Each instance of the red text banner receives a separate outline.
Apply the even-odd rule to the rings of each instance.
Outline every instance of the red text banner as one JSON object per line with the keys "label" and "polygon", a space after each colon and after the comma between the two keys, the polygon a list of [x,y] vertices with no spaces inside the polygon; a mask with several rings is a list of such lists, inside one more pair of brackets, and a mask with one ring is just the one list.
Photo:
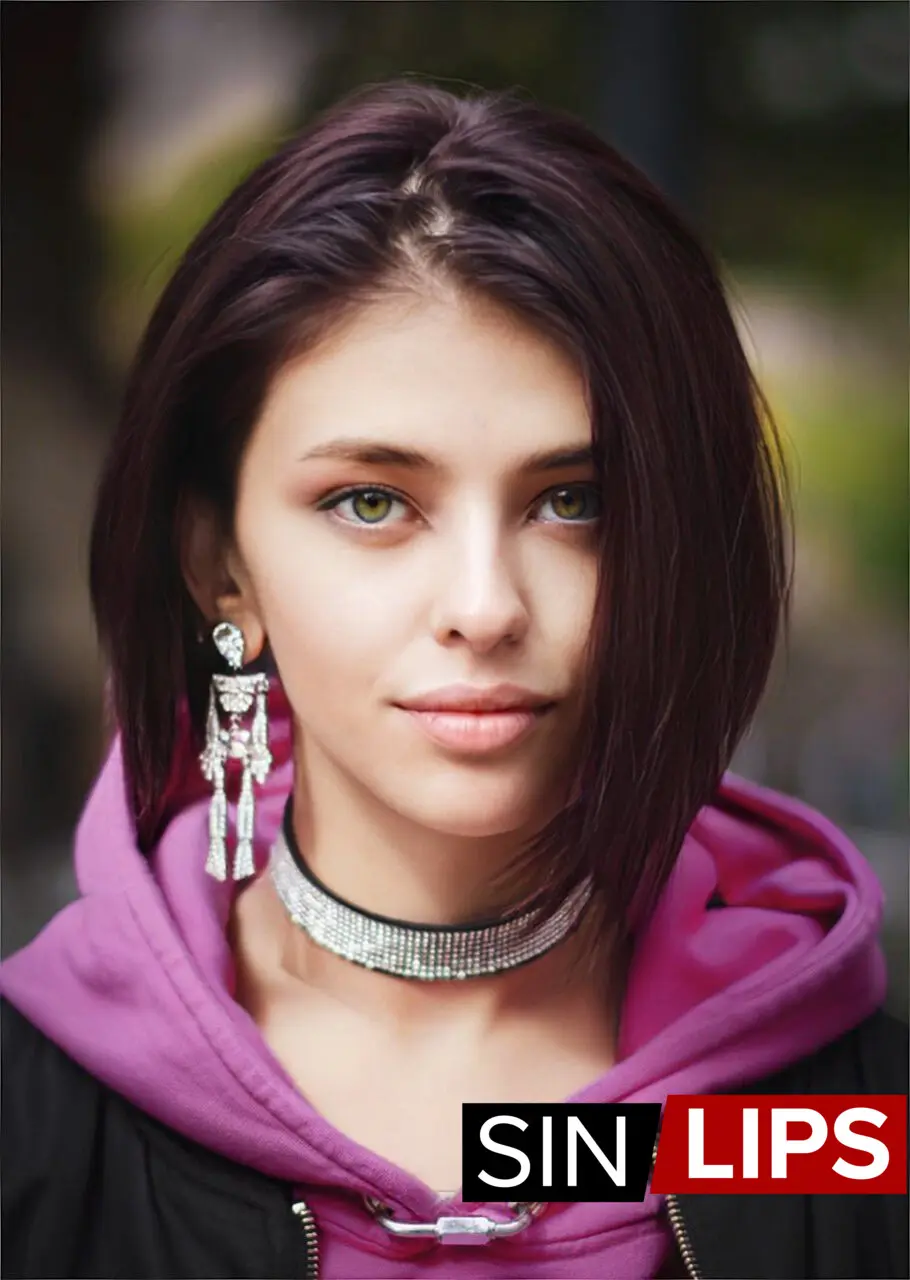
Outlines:
{"label": "red text banner", "polygon": [[904,1194],[907,1188],[907,1099],[905,1095],[671,1095],[666,1102],[650,1190],[657,1193],[804,1194]]}

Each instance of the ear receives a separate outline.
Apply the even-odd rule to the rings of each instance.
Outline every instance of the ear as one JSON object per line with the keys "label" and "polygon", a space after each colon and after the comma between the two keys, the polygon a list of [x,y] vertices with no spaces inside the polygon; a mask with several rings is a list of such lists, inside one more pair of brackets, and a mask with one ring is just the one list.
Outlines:
{"label": "ear", "polygon": [[213,627],[220,621],[231,621],[244,632],[244,662],[251,662],[259,657],[265,645],[266,634],[250,578],[238,549],[224,528],[224,522],[211,504],[195,497],[184,497],[178,521],[181,570],[187,589],[209,626]]}

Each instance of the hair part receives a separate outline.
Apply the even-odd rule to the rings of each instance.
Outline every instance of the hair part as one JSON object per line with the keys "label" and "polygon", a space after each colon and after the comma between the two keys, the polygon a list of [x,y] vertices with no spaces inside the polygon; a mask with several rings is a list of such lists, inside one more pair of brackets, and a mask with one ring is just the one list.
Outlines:
{"label": "hair part", "polygon": [[[604,494],[599,551],[602,569],[586,671],[588,717],[567,805],[510,872],[510,882],[536,888],[535,905],[549,915],[583,876],[593,877],[596,935],[618,955],[654,906],[698,809],[710,801],[762,695],[789,601],[788,492],[780,439],[739,341],[716,266],[690,230],[642,173],[580,122],[509,93],[454,94],[425,84],[397,81],[358,91],[324,114],[240,184],[191,244],[156,307],[134,362],[100,487],[91,540],[91,591],[99,633],[110,662],[111,692],[140,846],[148,851],[160,831],[176,768],[187,768],[187,743],[200,747],[213,652],[197,642],[202,619],[182,579],[178,541],[181,506],[189,495],[210,502],[231,531],[240,459],[274,375],[292,358],[309,351],[355,311],[392,291],[452,290],[492,300],[549,338],[574,360],[588,391],[596,466]],[[189,707],[189,731],[179,718],[182,701]]]}

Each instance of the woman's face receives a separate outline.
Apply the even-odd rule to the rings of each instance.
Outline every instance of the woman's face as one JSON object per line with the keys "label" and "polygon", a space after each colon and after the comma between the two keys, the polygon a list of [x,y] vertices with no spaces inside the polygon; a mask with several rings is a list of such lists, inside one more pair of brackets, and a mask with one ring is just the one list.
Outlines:
{"label": "woman's face", "polygon": [[[268,638],[290,703],[303,756],[406,819],[450,835],[495,836],[545,822],[558,806],[579,723],[582,662],[595,599],[597,494],[590,456],[590,425],[580,376],[557,348],[492,305],[462,299],[397,299],[366,309],[325,344],[287,367],[274,381],[240,467],[235,545],[250,605]],[[480,691],[506,709],[442,711]]]}

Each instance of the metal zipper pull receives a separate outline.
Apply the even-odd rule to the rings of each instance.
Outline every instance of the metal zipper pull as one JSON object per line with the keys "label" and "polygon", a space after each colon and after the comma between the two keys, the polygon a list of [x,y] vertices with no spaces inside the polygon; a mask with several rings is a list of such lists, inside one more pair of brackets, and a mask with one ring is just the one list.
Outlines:
{"label": "metal zipper pull", "polygon": [[304,1274],[304,1280],[318,1280],[319,1272],[319,1244],[315,1218],[309,1207],[303,1200],[292,1202],[291,1208],[292,1212],[298,1220],[304,1234],[306,1253],[306,1270]]}

